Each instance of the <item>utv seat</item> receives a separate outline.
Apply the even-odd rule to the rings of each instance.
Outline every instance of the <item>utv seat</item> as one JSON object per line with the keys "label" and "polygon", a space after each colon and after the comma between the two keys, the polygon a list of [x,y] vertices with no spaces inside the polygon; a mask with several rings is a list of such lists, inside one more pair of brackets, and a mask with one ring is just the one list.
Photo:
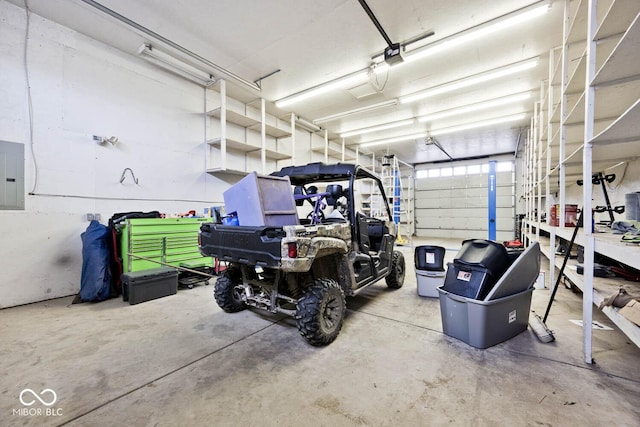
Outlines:
{"label": "utv seat", "polygon": [[380,221],[381,222],[369,222],[367,225],[370,244],[370,251],[377,252],[380,250],[382,239],[385,233],[384,223]]}

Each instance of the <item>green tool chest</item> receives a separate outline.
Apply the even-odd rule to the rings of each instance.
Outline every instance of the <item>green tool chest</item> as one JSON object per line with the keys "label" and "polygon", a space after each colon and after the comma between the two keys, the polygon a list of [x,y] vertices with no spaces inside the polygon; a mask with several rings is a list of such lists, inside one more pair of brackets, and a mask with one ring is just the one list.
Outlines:
{"label": "green tool chest", "polygon": [[139,218],[137,219],[127,219],[117,226],[120,234],[120,255],[122,259],[123,273],[154,269],[162,266],[161,263],[195,269],[205,267],[214,268],[214,258],[201,256],[198,246],[198,235],[201,223],[211,222],[211,218]]}

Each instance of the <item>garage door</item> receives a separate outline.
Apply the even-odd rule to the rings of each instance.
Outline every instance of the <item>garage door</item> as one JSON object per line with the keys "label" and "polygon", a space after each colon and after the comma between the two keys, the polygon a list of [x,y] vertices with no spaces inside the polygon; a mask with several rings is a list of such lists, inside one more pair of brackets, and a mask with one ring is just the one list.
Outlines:
{"label": "garage door", "polygon": [[[447,237],[463,239],[472,238],[488,238],[488,163],[482,164],[440,167],[436,166],[416,171],[415,202],[416,224],[416,235],[423,237]],[[513,161],[497,163],[496,214],[496,239],[500,241],[514,239],[514,210],[515,193]]]}

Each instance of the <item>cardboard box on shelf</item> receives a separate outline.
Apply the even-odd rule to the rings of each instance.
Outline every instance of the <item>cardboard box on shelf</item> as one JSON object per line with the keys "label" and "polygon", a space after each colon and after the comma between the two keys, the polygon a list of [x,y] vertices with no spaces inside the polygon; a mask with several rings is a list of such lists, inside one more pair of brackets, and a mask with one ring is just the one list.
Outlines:
{"label": "cardboard box on shelf", "polygon": [[[578,215],[578,205],[572,204],[565,204],[565,227],[574,227],[577,225]],[[550,220],[549,224],[552,226],[560,226],[560,204],[550,206]]]}

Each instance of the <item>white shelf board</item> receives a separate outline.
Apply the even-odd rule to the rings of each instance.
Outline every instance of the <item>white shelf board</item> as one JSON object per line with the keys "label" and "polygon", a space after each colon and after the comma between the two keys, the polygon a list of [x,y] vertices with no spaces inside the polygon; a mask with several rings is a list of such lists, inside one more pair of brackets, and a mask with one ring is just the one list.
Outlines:
{"label": "white shelf board", "polygon": [[558,59],[556,59],[551,77],[551,85],[557,87],[559,87],[561,83],[562,69],[562,54],[561,47],[559,48],[560,52],[560,53],[556,55]]}
{"label": "white shelf board", "polygon": [[586,75],[586,49],[578,60],[577,64],[568,80],[566,89],[565,90],[565,94],[577,94],[583,92],[584,90]]}
{"label": "white shelf board", "polygon": [[556,147],[557,147],[559,141],[560,135],[560,130],[561,130],[559,126],[557,126],[554,132],[553,131],[551,142],[550,141],[551,146]]}
{"label": "white shelf board", "polygon": [[352,152],[348,150],[345,150],[344,159],[344,161],[354,161],[356,160],[356,156],[355,152]]}
{"label": "white shelf board", "polygon": [[[617,235],[610,233],[594,233],[595,248],[595,252],[603,255],[636,269],[640,269],[640,245],[621,242],[621,235]],[[566,240],[570,240],[574,230],[574,227],[553,227],[546,223],[540,223],[540,229],[549,232],[554,228],[557,236]],[[576,244],[583,246],[585,242],[583,230],[580,229],[576,238]],[[536,227],[537,224],[530,224]]]}
{"label": "white shelf board", "polygon": [[[330,144],[328,146],[328,155],[331,156],[341,156],[342,154],[342,150],[334,147]],[[317,145],[312,147],[312,151],[317,153],[321,153],[324,154],[325,152],[325,146],[323,145]]]}
{"label": "white shelf board", "polygon": [[[265,124],[265,134],[277,138],[281,138],[291,136],[291,132],[290,130],[274,126],[270,124]],[[259,122],[249,126],[249,128],[256,131],[261,132],[261,123]]]}
{"label": "white shelf board", "polygon": [[266,155],[266,158],[273,160],[281,160],[290,159],[291,155],[290,154],[286,154],[275,150],[266,149],[265,151]]}
{"label": "white shelf board", "polygon": [[595,251],[608,257],[630,266],[636,269],[640,269],[640,245],[621,242],[621,235],[618,235],[606,233],[594,234],[595,238]]}
{"label": "white shelf board", "polygon": [[[593,277],[593,303],[597,308],[608,296],[617,292],[620,286],[629,283],[619,279]],[[640,348],[640,328],[618,313],[616,308],[609,307],[605,310],[600,310],[632,341]],[[575,261],[567,263],[564,273],[580,290],[584,292],[584,286],[583,275],[578,274]],[[563,260],[562,256],[556,256],[556,266],[560,268]]]}
{"label": "white shelf board", "polygon": [[[226,118],[227,122],[233,123],[242,127],[249,127],[259,125],[260,121],[247,116],[243,114],[227,108],[226,113]],[[216,118],[220,119],[221,113],[221,107],[219,107],[214,109],[207,112],[207,115]]]}
{"label": "white shelf board", "polygon": [[554,104],[553,111],[550,119],[551,123],[557,124],[560,123],[560,117],[561,107],[560,103],[556,103],[558,104]]}
{"label": "white shelf board", "polygon": [[623,33],[629,26],[638,12],[637,1],[635,4],[635,12],[629,9],[634,7],[634,2],[626,0],[613,0],[613,1],[610,7],[604,15],[603,19],[596,32],[594,40],[599,40],[618,34]]}
{"label": "white shelf board", "polygon": [[[227,150],[233,150],[242,152],[247,153],[260,151],[261,147],[256,146],[239,141],[227,138],[226,142],[227,144]],[[282,160],[291,158],[291,155],[274,150],[265,149],[266,158],[273,160]],[[219,148],[221,147],[221,138],[217,138],[206,141],[208,144],[214,147]]]}
{"label": "white shelf board", "polygon": [[[608,120],[607,126],[623,113],[640,98],[640,77],[638,80],[621,84],[617,84],[598,88],[596,92],[594,111],[595,120]],[[584,115],[584,107],[582,107],[582,112]]]}
{"label": "white shelf board", "polygon": [[580,0],[573,3],[577,5],[577,9],[573,11],[573,15],[571,21],[566,43],[568,44],[572,44],[577,42],[586,40],[587,18],[588,0]]}
{"label": "white shelf board", "polygon": [[638,52],[640,48],[640,14],[638,14],[633,22],[616,46],[612,52],[597,72],[591,84],[596,86],[611,82],[620,80],[640,75],[640,56]]}
{"label": "white shelf board", "polygon": [[592,154],[594,170],[599,170],[601,171],[621,162],[630,162],[640,157],[640,151],[637,142],[626,142],[622,143],[607,145],[594,145]]}
{"label": "white shelf board", "polygon": [[[580,156],[583,151],[584,146],[585,145],[581,144],[577,147],[576,147],[571,151],[567,150],[569,153],[563,161],[562,163],[566,165],[572,163],[571,160],[575,160]],[[582,163],[581,157],[579,161],[580,166]]]}
{"label": "white shelf board", "polygon": [[[226,145],[227,149],[230,149],[243,152],[249,152],[258,151],[262,148],[233,139],[228,138],[226,140]],[[208,140],[207,143],[212,146],[217,148],[221,148],[221,138],[213,138],[215,139]]]}
{"label": "white shelf board", "polygon": [[548,125],[549,124],[545,123],[544,124],[543,130],[540,137],[540,141],[544,143],[545,143],[545,147],[548,140]]}
{"label": "white shelf board", "polygon": [[[618,309],[613,307],[606,307],[601,310],[636,346],[640,347],[640,328],[618,313]],[[603,278],[593,277],[593,302],[596,307],[607,297],[617,291],[619,287],[631,283],[621,279],[609,278]],[[569,261],[564,271],[564,275],[582,291],[584,292],[584,285],[583,276],[578,274],[575,261]],[[541,253],[548,258],[550,258],[550,251],[554,249],[550,247],[549,238],[540,237]],[[560,228],[556,228],[557,236],[561,237],[566,240],[570,240],[573,228],[564,229]],[[563,262],[562,255],[555,255],[555,265],[559,270]],[[526,237],[533,241],[537,240],[537,236],[530,232]],[[602,253],[598,249],[598,237],[596,234],[596,252]],[[540,223],[540,229],[543,231],[548,224]],[[534,222],[529,224],[537,228],[538,224]],[[576,239],[579,245],[580,232]],[[567,230],[570,232],[565,234],[563,230]],[[611,257],[608,253],[603,255]],[[638,259],[639,252],[635,255]]]}
{"label": "white shelf board", "polygon": [[580,95],[577,101],[567,114],[564,124],[575,124],[579,123],[584,122],[585,100],[585,93],[583,90]]}
{"label": "white shelf board", "polygon": [[638,99],[631,107],[606,128],[596,135],[591,141],[592,144],[606,144],[637,141],[640,140],[640,99]]}
{"label": "white shelf board", "polygon": [[207,174],[208,173],[215,176],[218,175],[228,175],[245,176],[249,174],[249,172],[241,170],[234,169],[210,168],[211,169],[207,169]]}

